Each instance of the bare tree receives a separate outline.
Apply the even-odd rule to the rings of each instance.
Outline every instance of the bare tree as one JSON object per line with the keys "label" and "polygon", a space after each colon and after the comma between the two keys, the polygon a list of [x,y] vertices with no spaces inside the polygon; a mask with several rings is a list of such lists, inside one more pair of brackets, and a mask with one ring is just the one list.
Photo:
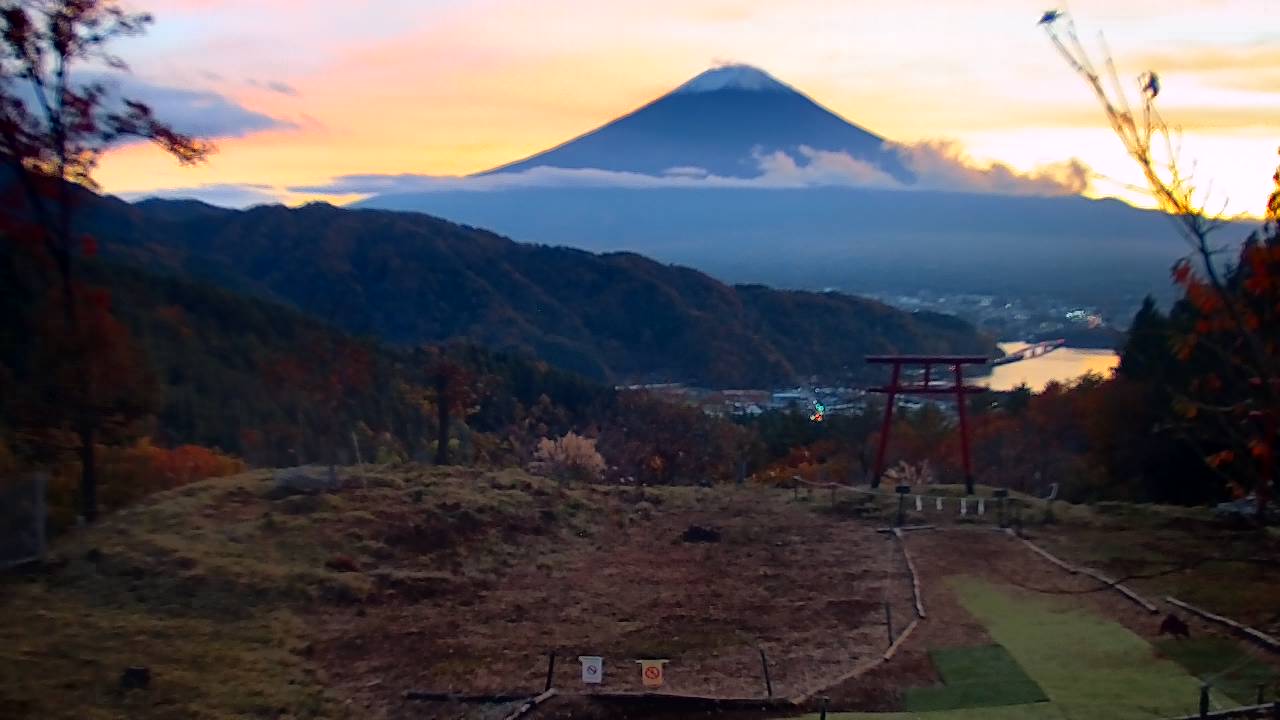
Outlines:
{"label": "bare tree", "polygon": [[[1205,212],[1206,195],[1180,167],[1177,136],[1160,114],[1155,102],[1161,91],[1160,76],[1150,69],[1136,79],[1140,101],[1136,110],[1119,79],[1113,60],[1103,41],[1104,71],[1100,71],[1081,41],[1072,18],[1064,11],[1046,11],[1039,22],[1057,51],[1094,92],[1113,131],[1141,171],[1157,206],[1171,218],[1191,252],[1173,268],[1173,278],[1185,291],[1187,300],[1199,315],[1194,328],[1175,339],[1179,357],[1186,359],[1197,349],[1210,357],[1216,370],[1202,378],[1203,397],[1178,397],[1185,416],[1212,427],[1212,445],[1228,448],[1200,453],[1216,472],[1230,466],[1234,473],[1222,475],[1242,490],[1256,492],[1260,518],[1275,484],[1277,434],[1280,423],[1280,349],[1268,334],[1275,303],[1261,302],[1274,285],[1268,276],[1276,271],[1271,259],[1280,204],[1280,173],[1276,175],[1277,193],[1270,196],[1267,223],[1245,243],[1236,272],[1219,264],[1218,256],[1231,247],[1214,245],[1213,234],[1225,225],[1222,213]],[[1189,434],[1186,438],[1202,448],[1201,439]],[[1240,269],[1252,274],[1253,282],[1241,276]],[[1237,388],[1234,394],[1221,392],[1223,387]]]}

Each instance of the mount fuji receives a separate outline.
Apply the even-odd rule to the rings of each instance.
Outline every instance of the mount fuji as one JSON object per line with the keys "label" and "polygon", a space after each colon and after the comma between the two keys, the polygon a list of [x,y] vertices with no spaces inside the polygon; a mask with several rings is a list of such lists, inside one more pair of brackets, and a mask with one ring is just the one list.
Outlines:
{"label": "mount fuji", "polygon": [[879,169],[902,183],[914,179],[895,151],[886,148],[886,139],[848,122],[762,70],[746,65],[728,65],[704,72],[660,98],[605,125],[544,152],[493,169],[482,174],[518,172],[540,167],[610,170],[650,175],[707,174],[733,178],[748,178],[760,175],[758,156],[778,150],[797,157],[802,148],[847,154]]}
{"label": "mount fuji", "polygon": [[[426,213],[499,232],[521,241],[601,251],[631,251],[666,262],[691,266],[730,282],[861,292],[912,293],[925,290],[1017,296],[1040,295],[1075,303],[1135,307],[1146,293],[1169,296],[1168,268],[1182,253],[1165,215],[1112,200],[1092,200],[1065,190],[1017,193],[969,184],[984,171],[954,164],[940,172],[916,154],[838,116],[756,67],[736,65],[709,70],[644,106],[561,145],[473,176],[443,183],[425,176],[350,176],[343,193],[376,193],[356,206]],[[870,181],[840,176],[831,182],[819,173],[829,168],[866,174]]]}

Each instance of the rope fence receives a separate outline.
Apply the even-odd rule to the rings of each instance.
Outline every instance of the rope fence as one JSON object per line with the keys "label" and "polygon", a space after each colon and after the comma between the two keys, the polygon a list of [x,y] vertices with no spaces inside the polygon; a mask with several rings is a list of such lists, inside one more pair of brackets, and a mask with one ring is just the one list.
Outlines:
{"label": "rope fence", "polygon": [[1275,638],[1260,631],[1211,612],[1207,611],[1170,596],[1166,596],[1164,601],[1181,608],[1208,621],[1216,623],[1227,627],[1236,633],[1256,644],[1272,652],[1280,652],[1280,640]]}
{"label": "rope fence", "polygon": [[[898,519],[895,526],[904,527],[907,508],[913,506],[916,513],[944,513],[949,508],[956,508],[959,518],[975,518],[987,516],[990,509],[995,509],[1000,527],[1007,527],[1011,520],[1020,522],[1019,506],[1029,506],[1029,502],[1021,498],[1011,497],[1006,489],[997,489],[992,496],[963,496],[945,495],[926,492],[911,492],[908,485],[898,486],[898,491],[891,493],[834,482],[814,482],[795,475],[792,479],[794,489],[804,486],[808,488],[830,491],[834,505],[836,490],[887,501],[898,500]],[[1056,493],[1056,491],[1043,501],[1052,502]],[[1010,509],[1015,510],[1015,518],[1010,517]]]}

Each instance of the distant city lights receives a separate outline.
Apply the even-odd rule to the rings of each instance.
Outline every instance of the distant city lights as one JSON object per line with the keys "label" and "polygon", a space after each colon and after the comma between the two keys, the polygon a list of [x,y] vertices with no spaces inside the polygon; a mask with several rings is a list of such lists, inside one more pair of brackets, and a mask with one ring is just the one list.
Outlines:
{"label": "distant city lights", "polygon": [[810,416],[810,420],[815,423],[823,421],[825,416],[826,408],[824,404],[814,400],[814,411]]}

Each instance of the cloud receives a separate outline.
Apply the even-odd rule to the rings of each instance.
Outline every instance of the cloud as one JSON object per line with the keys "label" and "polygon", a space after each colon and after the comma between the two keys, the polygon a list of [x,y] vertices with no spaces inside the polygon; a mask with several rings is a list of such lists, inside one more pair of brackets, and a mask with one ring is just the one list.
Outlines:
{"label": "cloud", "polygon": [[247,84],[283,95],[294,97],[299,95],[298,90],[291,85],[282,81],[263,81],[253,78],[246,78]]}
{"label": "cloud", "polygon": [[298,91],[292,86],[281,81],[268,81],[265,85],[266,88],[277,93],[292,96],[298,95]]}
{"label": "cloud", "polygon": [[958,143],[945,140],[933,140],[910,145],[893,145],[904,162],[919,178],[918,184],[923,188],[997,194],[1051,196],[1080,194],[1087,190],[1093,173],[1084,163],[1077,159],[1042,166],[1025,173],[997,161],[983,166],[966,155]]}
{"label": "cloud", "polygon": [[522,171],[462,177],[415,174],[355,174],[339,176],[327,183],[290,187],[289,192],[317,195],[367,195],[454,191],[482,192],[521,188],[609,187],[639,189],[674,188],[732,188],[791,189],[815,187],[855,187],[906,190],[940,190],[993,194],[1050,196],[1080,194],[1087,189],[1093,172],[1077,159],[1021,172],[1000,162],[982,166],[964,154],[957,143],[949,141],[931,141],[912,145],[888,144],[918,178],[913,184],[903,184],[876,166],[842,152],[824,151],[802,146],[793,154],[782,151],[767,152],[758,149],[752,154],[761,174],[752,178],[723,177],[696,167],[674,167],[659,175],[609,170],[538,167]]}
{"label": "cloud", "polygon": [[823,151],[801,145],[795,157],[783,151],[768,153],[756,152],[754,156],[762,173],[757,179],[767,186],[789,187],[842,186],[892,188],[906,189],[901,183],[885,172],[871,164],[843,152]]}
{"label": "cloud", "polygon": [[132,75],[95,73],[79,76],[82,81],[104,82],[115,96],[143,102],[152,108],[156,117],[180,132],[205,138],[237,138],[264,131],[298,129],[295,123],[251,110],[220,94],[207,90],[180,88],[152,83]]}
{"label": "cloud", "polygon": [[154,198],[169,199],[192,199],[223,207],[243,208],[258,205],[281,203],[281,199],[270,185],[247,183],[210,183],[188,187],[165,188],[139,192],[119,193],[122,199],[131,202]]}

